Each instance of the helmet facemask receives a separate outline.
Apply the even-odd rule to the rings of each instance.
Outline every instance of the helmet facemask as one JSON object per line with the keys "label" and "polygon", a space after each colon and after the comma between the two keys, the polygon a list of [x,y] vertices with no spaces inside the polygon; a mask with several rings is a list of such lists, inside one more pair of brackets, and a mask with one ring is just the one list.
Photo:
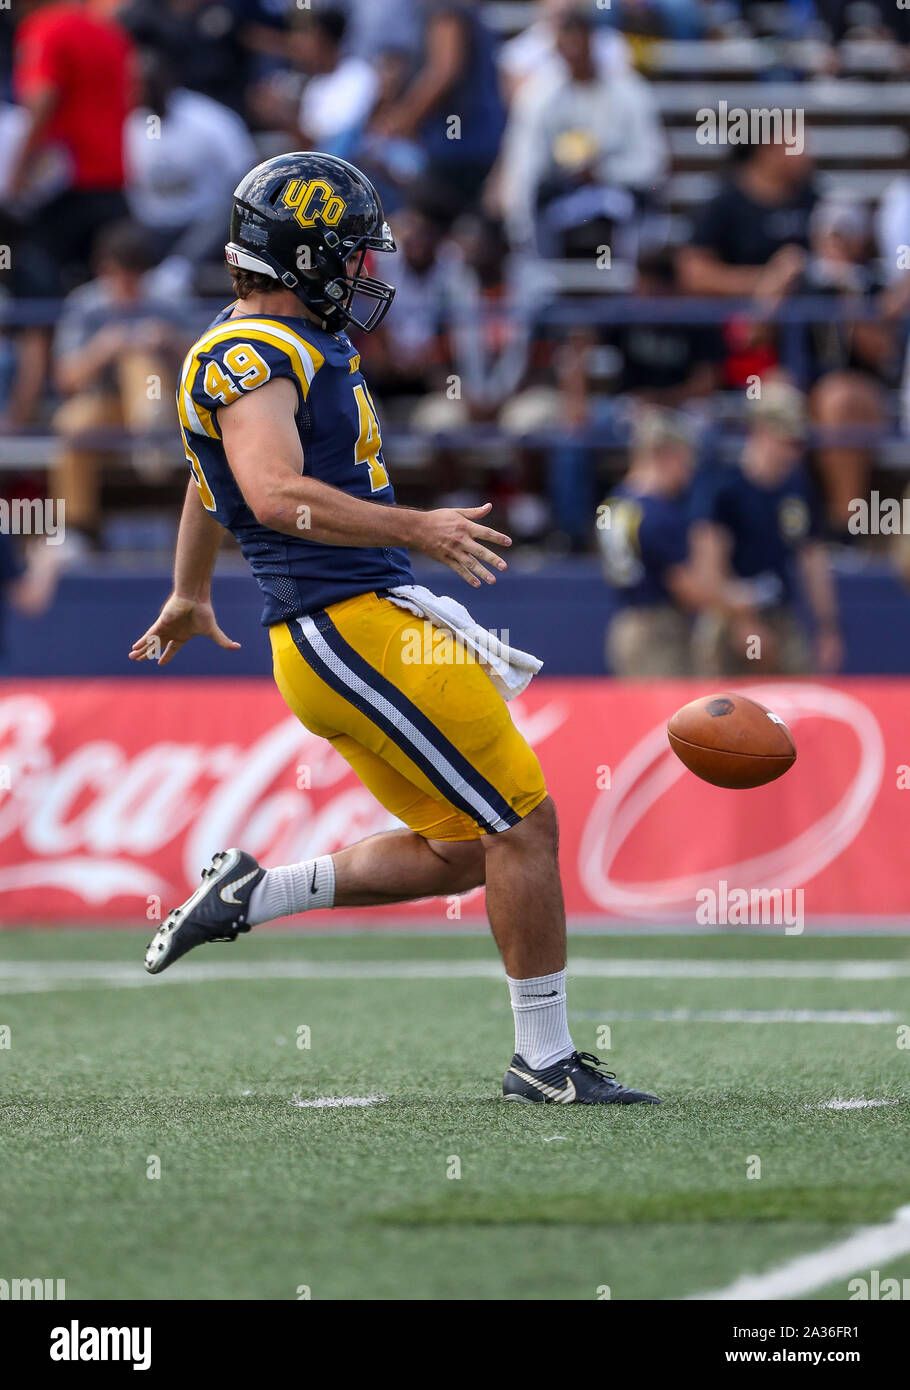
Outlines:
{"label": "helmet facemask", "polygon": [[[327,252],[321,259],[325,262],[335,262],[334,271],[324,285],[321,297],[326,306],[312,304],[314,312],[322,314],[329,327],[352,325],[364,332],[372,332],[383,320],[395,296],[395,287],[375,277],[361,274],[369,250],[395,251],[395,243],[386,224],[380,237],[362,236],[351,244],[341,241],[333,231],[327,230],[322,239]],[[358,313],[357,301],[365,301],[363,309]]]}

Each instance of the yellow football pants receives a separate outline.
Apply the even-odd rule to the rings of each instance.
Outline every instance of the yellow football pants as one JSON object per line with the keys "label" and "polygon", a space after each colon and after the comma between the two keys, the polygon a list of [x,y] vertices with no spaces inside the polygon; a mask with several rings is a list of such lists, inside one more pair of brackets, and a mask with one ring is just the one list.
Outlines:
{"label": "yellow football pants", "polygon": [[513,723],[506,704],[479,663],[448,634],[376,594],[367,592],[314,614],[270,626],[274,677],[287,706],[310,731],[329,740],[383,806],[418,834],[438,840],[465,840],[510,829],[545,799],[547,790],[537,757]]}

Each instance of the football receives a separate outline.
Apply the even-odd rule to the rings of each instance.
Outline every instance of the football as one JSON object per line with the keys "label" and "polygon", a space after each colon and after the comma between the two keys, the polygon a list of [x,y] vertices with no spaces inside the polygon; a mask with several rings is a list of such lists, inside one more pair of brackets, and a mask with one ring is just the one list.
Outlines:
{"label": "football", "polygon": [[715,786],[732,789],[745,789],[764,785],[778,778],[790,768],[796,759],[796,749],[791,733],[782,719],[760,703],[740,694],[722,693],[696,699],[679,709],[668,722],[669,742],[675,753],[690,771]]}

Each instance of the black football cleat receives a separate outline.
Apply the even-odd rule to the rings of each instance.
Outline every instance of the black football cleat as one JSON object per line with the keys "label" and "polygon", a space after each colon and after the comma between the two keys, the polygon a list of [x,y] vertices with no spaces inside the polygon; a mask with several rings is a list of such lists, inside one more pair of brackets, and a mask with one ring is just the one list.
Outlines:
{"label": "black football cleat", "polygon": [[249,853],[235,848],[215,853],[209,867],[203,871],[200,887],[180,906],[171,911],[150,942],[145,955],[145,969],[152,974],[161,973],[190,950],[204,943],[235,940],[238,934],[251,930],[246,918],[251,892],[266,872]]}
{"label": "black football cleat", "polygon": [[519,1054],[515,1054],[503,1081],[503,1095],[506,1100],[528,1103],[549,1103],[594,1105],[611,1104],[661,1104],[660,1099],[653,1094],[629,1088],[618,1082],[613,1073],[602,1071],[599,1059],[591,1053],[577,1052],[542,1070],[532,1070]]}

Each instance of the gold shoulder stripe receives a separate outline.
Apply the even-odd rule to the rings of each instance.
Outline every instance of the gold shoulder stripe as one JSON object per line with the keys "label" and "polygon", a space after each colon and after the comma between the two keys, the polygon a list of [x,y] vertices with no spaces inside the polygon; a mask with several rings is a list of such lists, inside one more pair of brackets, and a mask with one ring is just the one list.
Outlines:
{"label": "gold shoulder stripe", "polygon": [[310,343],[285,325],[266,319],[229,320],[210,330],[199,339],[187,355],[178,396],[178,408],[181,421],[191,432],[207,434],[216,439],[219,435],[212,413],[195,403],[191,396],[201,363],[200,356],[228,339],[248,340],[265,343],[284,352],[289,360],[304,399],[308,397],[310,385],[315,374],[324,363],[324,355]]}

